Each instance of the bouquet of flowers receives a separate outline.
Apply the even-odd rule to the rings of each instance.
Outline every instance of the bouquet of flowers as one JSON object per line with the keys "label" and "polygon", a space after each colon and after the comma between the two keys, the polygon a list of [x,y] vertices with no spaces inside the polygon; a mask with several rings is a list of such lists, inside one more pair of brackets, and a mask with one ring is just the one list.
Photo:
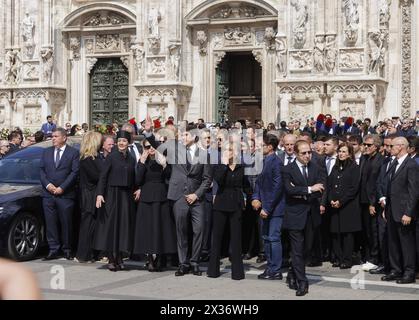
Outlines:
{"label": "bouquet of flowers", "polygon": [[8,140],[9,135],[10,133],[9,129],[3,128],[2,128],[0,132],[0,139],[4,140]]}
{"label": "bouquet of flowers", "polygon": [[29,128],[24,128],[23,133],[25,139],[26,139],[31,136],[33,135],[31,134],[33,134]]}

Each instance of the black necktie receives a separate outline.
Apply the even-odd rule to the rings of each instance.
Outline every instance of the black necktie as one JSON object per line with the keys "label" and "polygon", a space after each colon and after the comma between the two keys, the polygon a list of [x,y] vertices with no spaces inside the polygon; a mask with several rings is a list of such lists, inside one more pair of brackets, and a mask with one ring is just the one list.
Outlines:
{"label": "black necktie", "polygon": [[303,167],[303,175],[306,181],[308,182],[308,177],[307,166],[303,166],[302,169]]}
{"label": "black necktie", "polygon": [[191,163],[190,148],[188,148],[190,147],[186,148],[186,160],[187,170],[190,171],[191,167]]}
{"label": "black necktie", "polygon": [[136,154],[134,150],[133,145],[131,145],[130,144],[129,149],[130,154],[136,162],[137,159]]}
{"label": "black necktie", "polygon": [[293,157],[292,156],[288,156],[287,159],[288,160],[287,165],[291,164]]}
{"label": "black necktie", "polygon": [[59,148],[56,149],[55,165],[56,169],[58,167],[60,160],[60,155],[61,149]]}
{"label": "black necktie", "polygon": [[389,198],[391,194],[391,191],[392,179],[396,171],[396,170],[398,163],[397,159],[396,159],[392,162],[391,167],[390,169],[389,169],[387,185],[387,197]]}

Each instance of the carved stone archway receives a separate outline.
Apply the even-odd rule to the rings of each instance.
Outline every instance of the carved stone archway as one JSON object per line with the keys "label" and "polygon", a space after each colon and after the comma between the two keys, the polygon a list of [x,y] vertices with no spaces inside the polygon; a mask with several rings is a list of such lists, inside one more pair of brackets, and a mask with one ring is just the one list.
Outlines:
{"label": "carved stone archway", "polygon": [[200,116],[209,121],[217,121],[216,76],[216,69],[228,52],[244,51],[253,53],[254,57],[262,65],[262,119],[266,122],[274,110],[276,98],[274,81],[276,77],[275,58],[275,41],[278,13],[276,9],[265,1],[257,0],[232,1],[218,0],[208,0],[193,9],[185,18],[195,55],[201,60],[199,73],[201,86],[200,91]]}
{"label": "carved stone archway", "polygon": [[135,72],[133,56],[131,49],[136,33],[136,15],[129,7],[119,4],[104,2],[98,2],[85,5],[72,12],[64,19],[62,30],[67,51],[69,79],[68,83],[69,101],[67,110],[71,117],[70,122],[75,123],[89,122],[90,116],[90,72],[100,58],[120,58],[129,71],[129,114],[132,115],[134,111],[134,91],[133,87]]}

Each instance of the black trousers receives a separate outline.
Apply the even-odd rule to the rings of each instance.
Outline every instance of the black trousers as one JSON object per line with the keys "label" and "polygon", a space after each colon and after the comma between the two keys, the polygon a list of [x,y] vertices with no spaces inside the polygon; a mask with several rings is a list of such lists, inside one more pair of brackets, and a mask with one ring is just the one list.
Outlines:
{"label": "black trousers", "polygon": [[231,277],[235,280],[240,280],[245,278],[242,256],[241,232],[242,228],[242,209],[233,212],[217,211],[213,210],[213,238],[212,247],[207,274],[211,277],[216,277],[220,276],[220,260],[222,245],[222,240],[225,225],[229,219],[230,225],[230,246],[231,252],[232,272]]}
{"label": "black trousers", "polygon": [[335,260],[334,254],[332,248],[332,240],[330,230],[330,218],[331,216],[330,211],[330,207],[326,207],[326,211],[325,214],[323,214],[321,218],[320,235],[321,241],[320,239],[321,246],[322,258],[325,258],[332,262]]}
{"label": "black trousers", "polygon": [[416,253],[416,239],[415,232],[416,226],[413,219],[411,224],[407,226],[403,226],[401,222],[396,222],[392,217],[391,212],[388,216],[388,233],[389,255],[390,267],[392,272],[410,277],[415,277]]}
{"label": "black trousers", "polygon": [[202,250],[202,254],[210,254],[211,250],[212,236],[213,220],[212,205],[212,201],[208,199],[205,198],[203,201],[204,215],[204,228],[203,235]]}
{"label": "black trousers", "polygon": [[378,216],[382,210],[377,206],[375,207],[376,211],[376,215],[371,216],[369,212],[369,204],[362,204],[362,236],[362,244],[364,260],[372,263],[378,266],[379,260],[379,235]]}
{"label": "black trousers", "polygon": [[333,249],[335,256],[337,260],[340,264],[344,264],[352,266],[352,255],[354,247],[354,237],[353,233],[332,233],[332,239]]}
{"label": "black trousers", "polygon": [[57,253],[60,249],[65,253],[70,253],[72,248],[73,218],[74,200],[58,197],[45,197],[43,200],[43,206],[46,225],[46,234],[50,253]]}
{"label": "black trousers", "polygon": [[314,222],[311,214],[308,214],[307,219],[306,226],[304,232],[304,254],[305,260],[310,262],[317,263],[322,261],[321,251],[320,236],[320,228],[314,225]]}
{"label": "black trousers", "polygon": [[93,240],[95,235],[95,228],[96,220],[93,212],[83,211],[81,214],[80,229],[78,241],[78,245],[76,257],[79,261],[89,261],[94,258],[94,252],[92,248],[93,244]]}
{"label": "black trousers", "polygon": [[251,200],[249,197],[247,200],[247,204],[242,220],[242,245],[243,253],[247,253],[253,256],[258,255],[263,248],[263,239],[261,238],[260,231],[259,223],[258,221],[260,218],[257,211],[253,210],[251,204]]}
{"label": "black trousers", "polygon": [[382,213],[383,209],[380,208],[380,212],[378,216],[378,225],[379,241],[381,258],[381,262],[383,266],[384,266],[386,270],[390,270],[389,254],[388,239],[388,232],[387,221],[382,217]]}
{"label": "black trousers", "polygon": [[304,257],[305,245],[304,235],[305,231],[303,230],[288,230],[289,237],[290,241],[291,255],[291,266],[289,272],[289,277],[294,278],[299,282],[304,282],[308,283],[308,280],[306,276],[305,269],[305,261]]}

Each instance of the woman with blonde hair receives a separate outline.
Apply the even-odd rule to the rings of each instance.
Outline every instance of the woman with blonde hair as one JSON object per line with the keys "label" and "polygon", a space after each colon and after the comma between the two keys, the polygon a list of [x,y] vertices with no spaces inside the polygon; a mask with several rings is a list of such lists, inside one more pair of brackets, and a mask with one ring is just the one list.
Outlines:
{"label": "woman with blonde hair", "polygon": [[80,149],[80,194],[81,214],[80,229],[78,247],[76,258],[77,258],[79,262],[88,262],[94,260],[94,253],[92,249],[92,243],[95,231],[96,217],[96,210],[95,206],[96,202],[96,190],[100,175],[102,162],[99,156],[99,151],[102,145],[102,134],[91,131],[86,133],[83,137]]}

